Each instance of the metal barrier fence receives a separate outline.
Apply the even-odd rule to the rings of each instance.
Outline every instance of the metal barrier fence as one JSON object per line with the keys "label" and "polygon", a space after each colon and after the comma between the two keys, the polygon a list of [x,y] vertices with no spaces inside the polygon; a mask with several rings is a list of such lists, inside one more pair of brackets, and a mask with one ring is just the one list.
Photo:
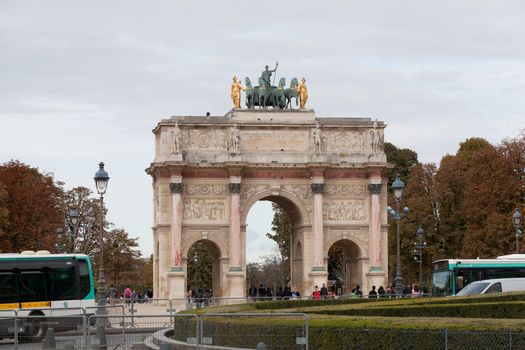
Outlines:
{"label": "metal barrier fence", "polygon": [[295,349],[308,350],[308,317],[304,314],[277,313],[271,314],[247,313],[226,314],[216,313],[208,313],[201,316],[200,328],[201,330],[201,345],[205,349],[207,345],[231,348],[254,349],[260,344],[264,344],[266,349]]}
{"label": "metal barrier fence", "polygon": [[332,350],[343,349],[419,349],[474,350],[484,349],[499,350],[525,349],[525,333],[507,332],[480,332],[452,330],[355,329],[333,326],[328,329],[317,327],[309,328],[308,319],[305,314],[276,313],[272,314],[230,314],[210,313],[199,316],[190,314],[129,315],[120,314],[110,315],[84,315],[44,316],[40,315],[22,316],[12,311],[10,316],[3,312],[0,316],[0,350],[9,349],[21,350],[60,349],[94,350],[98,349],[125,350],[192,349],[201,350],[224,349],[222,350],[271,349],[287,350],[292,349]]}

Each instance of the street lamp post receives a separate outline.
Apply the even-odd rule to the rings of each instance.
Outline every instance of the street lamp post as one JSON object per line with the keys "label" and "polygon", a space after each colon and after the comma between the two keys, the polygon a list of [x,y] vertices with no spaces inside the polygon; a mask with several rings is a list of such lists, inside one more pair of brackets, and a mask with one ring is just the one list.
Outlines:
{"label": "street lamp post", "polygon": [[400,174],[397,174],[395,179],[391,186],[393,191],[394,197],[396,204],[396,210],[389,206],[387,207],[387,211],[389,215],[392,219],[396,221],[397,231],[396,244],[397,242],[396,255],[396,276],[394,280],[395,286],[395,292],[398,297],[402,294],[403,284],[403,280],[401,274],[400,251],[400,220],[406,216],[409,212],[409,208],[405,206],[403,209],[403,212],[400,212],[400,203],[403,193],[404,188],[404,184],[400,178]]}
{"label": "street lamp post", "polygon": [[520,229],[522,222],[522,216],[519,210],[519,208],[516,208],[514,213],[512,217],[512,220],[516,230],[515,234],[516,238],[516,252],[518,255],[519,251],[519,239],[523,234],[523,233]]}
{"label": "street lamp post", "polygon": [[[100,196],[99,241],[99,275],[97,291],[97,313],[100,317],[106,315],[105,305],[106,307],[106,290],[104,272],[104,242],[103,238],[104,232],[104,219],[103,196],[106,191],[109,179],[108,173],[104,169],[104,162],[99,162],[99,169],[96,173],[94,179],[96,186],[97,192]],[[101,318],[97,318],[97,337],[99,340],[99,349],[106,349],[107,345],[106,346],[105,328],[106,322]]]}
{"label": "street lamp post", "polygon": [[[75,243],[80,215],[76,209],[73,209],[68,213],[67,224],[69,230],[66,233],[63,228],[59,226],[56,230],[57,240],[57,249],[59,253],[68,253],[68,249],[71,253],[75,253]],[[68,242],[65,244],[63,243],[64,233]],[[66,248],[69,246],[70,249]]]}
{"label": "street lamp post", "polygon": [[425,233],[424,229],[420,226],[417,230],[416,233],[418,241],[414,244],[414,256],[415,260],[419,263],[419,284],[422,285],[422,263],[423,249],[426,248]]}
{"label": "street lamp post", "polygon": [[62,239],[64,234],[64,230],[62,227],[58,227],[56,230],[57,240],[57,249],[58,253],[65,253],[64,248],[64,244],[63,246]]}

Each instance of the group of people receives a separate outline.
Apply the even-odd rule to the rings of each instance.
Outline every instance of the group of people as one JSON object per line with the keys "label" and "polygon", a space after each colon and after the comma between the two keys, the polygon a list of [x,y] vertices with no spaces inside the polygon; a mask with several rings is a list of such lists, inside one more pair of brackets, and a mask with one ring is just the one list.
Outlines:
{"label": "group of people", "polygon": [[[367,296],[371,299],[378,298],[391,298],[396,296],[395,288],[394,285],[388,285],[386,289],[382,286],[376,289],[375,285],[373,285]],[[403,287],[402,294],[403,297],[419,297],[428,294],[428,289],[422,284],[408,284]],[[319,289],[317,285],[315,286],[311,296],[312,300],[328,299],[337,297],[334,289],[332,286],[329,290],[323,282],[321,289]],[[361,298],[364,294],[358,284],[351,290],[350,297]]]}
{"label": "group of people", "polygon": [[144,291],[140,291],[132,290],[128,284],[121,293],[112,283],[108,291],[108,296],[110,304],[125,303],[129,304],[133,301],[138,303],[149,302],[153,299],[153,292],[150,290]]}
{"label": "group of people", "polygon": [[275,292],[271,284],[266,287],[261,283],[258,288],[252,283],[249,289],[248,294],[250,300],[253,301],[259,300],[262,301],[267,300],[292,299],[296,299],[301,297],[299,291],[294,287],[279,287]]}
{"label": "group of people", "polygon": [[192,288],[188,289],[186,296],[188,304],[188,308],[193,308],[194,304],[197,309],[204,307],[209,307],[212,302],[213,293],[211,289],[201,288],[196,289]]}
{"label": "group of people", "polygon": [[320,290],[316,284],[312,293],[312,299],[316,300],[323,299],[331,299],[336,297],[336,294],[335,287],[333,287],[327,288],[326,286],[324,282],[321,287]]}

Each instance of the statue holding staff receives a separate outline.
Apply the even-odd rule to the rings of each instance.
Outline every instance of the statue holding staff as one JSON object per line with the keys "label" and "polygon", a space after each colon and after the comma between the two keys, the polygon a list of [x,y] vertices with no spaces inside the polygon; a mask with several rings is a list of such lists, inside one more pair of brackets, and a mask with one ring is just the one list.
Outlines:
{"label": "statue holding staff", "polygon": [[276,65],[274,69],[273,70],[269,70],[269,66],[267,65],[266,64],[265,69],[261,74],[261,78],[263,82],[266,87],[270,87],[271,85],[271,77],[272,73],[276,72],[276,70],[278,66],[278,62],[276,62]]}

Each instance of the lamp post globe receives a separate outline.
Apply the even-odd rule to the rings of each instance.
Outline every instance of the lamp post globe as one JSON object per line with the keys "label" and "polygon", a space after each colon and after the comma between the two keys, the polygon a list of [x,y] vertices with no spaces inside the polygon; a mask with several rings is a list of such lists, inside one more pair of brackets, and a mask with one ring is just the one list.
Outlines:
{"label": "lamp post globe", "polygon": [[57,239],[57,243],[56,245],[58,253],[64,253],[63,249],[62,240],[64,234],[64,230],[62,227],[58,227],[56,230]]}
{"label": "lamp post globe", "polygon": [[[109,178],[107,171],[105,171],[103,162],[99,162],[99,170],[95,173],[94,179],[97,191],[100,196],[100,205],[99,240],[99,274],[97,290],[97,314],[104,317],[107,313],[105,308],[107,300],[104,271],[104,221],[105,223],[104,212],[103,197],[107,189]],[[99,340],[99,348],[106,349],[107,343],[105,333],[106,320],[102,318],[97,318],[97,336]]]}
{"label": "lamp post globe", "polygon": [[77,226],[78,222],[79,222],[80,216],[77,210],[78,209],[72,209],[69,213],[69,218],[70,222],[74,227]]}
{"label": "lamp post globe", "polygon": [[391,186],[396,200],[397,201],[401,200],[404,188],[404,184],[402,180],[400,178],[400,174],[396,174],[396,178],[393,182]]}

